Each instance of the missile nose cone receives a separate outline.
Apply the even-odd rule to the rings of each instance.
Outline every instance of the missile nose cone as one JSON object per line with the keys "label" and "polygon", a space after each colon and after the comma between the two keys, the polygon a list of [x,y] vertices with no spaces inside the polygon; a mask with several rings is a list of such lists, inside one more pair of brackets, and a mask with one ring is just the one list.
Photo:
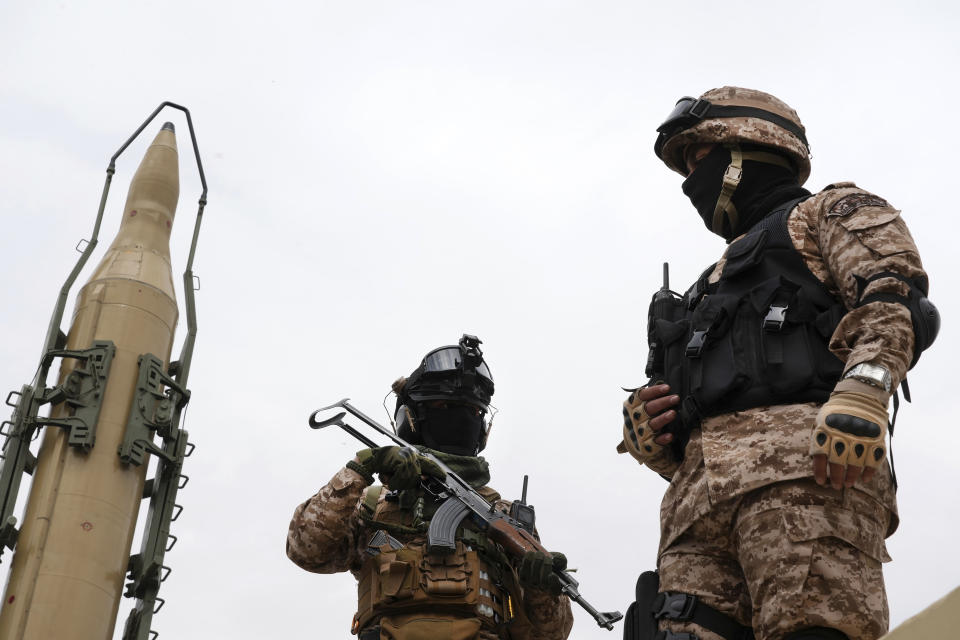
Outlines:
{"label": "missile nose cone", "polygon": [[168,130],[175,133],[175,127],[173,123],[171,122],[165,122],[163,125],[161,130]]}
{"label": "missile nose cone", "polygon": [[145,154],[131,181],[119,234],[115,240],[113,247],[130,246],[147,248],[167,255],[170,232],[174,218],[179,194],[178,152],[173,124],[167,123],[158,132]]}

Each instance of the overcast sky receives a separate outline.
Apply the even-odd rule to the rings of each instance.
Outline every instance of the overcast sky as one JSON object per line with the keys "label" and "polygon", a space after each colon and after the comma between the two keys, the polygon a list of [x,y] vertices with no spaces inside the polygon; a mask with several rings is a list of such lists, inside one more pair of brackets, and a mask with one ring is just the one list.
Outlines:
{"label": "overcast sky", "polygon": [[[32,378],[56,295],[76,259],[74,244],[90,236],[108,159],[157,104],[167,99],[191,108],[210,188],[196,264],[199,330],[185,426],[198,448],[184,469],[192,481],[179,497],[185,513],[172,527],[180,542],[165,560],[174,570],[159,594],[168,602],[152,624],[163,639],[346,638],[357,600],[352,577],[308,574],[285,559],[284,542],[290,514],[361,447],[344,433],[308,430],[305,419],[313,409],[347,396],[369,414],[387,419],[379,406],[392,380],[416,367],[425,352],[469,332],[480,336],[496,382],[497,417],[488,449],[495,487],[512,499],[527,472],[544,545],[567,554],[587,597],[599,610],[626,609],[638,572],[655,567],[662,479],[614,450],[620,436],[621,387],[643,383],[648,296],[659,286],[661,262],[670,259],[674,288],[683,288],[723,251],[723,241],[707,232],[680,189],[681,178],[661,165],[652,152],[655,130],[678,98],[728,84],[773,92],[800,112],[814,153],[809,189],[851,179],[902,209],[931,276],[931,295],[945,318],[940,338],[909,377],[915,403],[901,409],[894,446],[902,524],[887,544],[894,561],[884,567],[894,624],[960,584],[956,394],[956,202],[951,153],[957,148],[958,9],[952,2],[499,2],[33,2],[0,4],[0,196],[6,225],[0,237],[0,282],[6,301],[0,314],[0,389],[17,389]],[[103,249],[114,236],[131,175],[164,118],[178,124],[182,196],[173,233],[175,281],[179,283],[200,189],[182,115],[171,110],[121,157],[101,235]],[[582,611],[575,607],[574,639],[613,638]],[[116,638],[133,601],[121,601]],[[11,554],[4,552],[0,572],[5,577]]]}

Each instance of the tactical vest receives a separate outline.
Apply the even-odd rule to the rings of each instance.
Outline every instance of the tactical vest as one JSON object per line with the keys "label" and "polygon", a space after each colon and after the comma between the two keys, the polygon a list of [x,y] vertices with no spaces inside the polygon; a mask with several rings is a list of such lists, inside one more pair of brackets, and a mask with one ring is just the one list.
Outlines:
{"label": "tactical vest", "polygon": [[704,417],[769,405],[826,401],[843,371],[843,362],[828,350],[829,338],[847,310],[809,270],[790,239],[787,224],[789,213],[800,200],[794,200],[779,207],[729,246],[718,282],[708,282],[716,265],[710,266],[684,295],[670,298],[667,305],[652,303],[650,321],[651,363],[647,372],[654,381],[664,380],[680,397],[679,418],[667,428],[674,433],[673,452],[681,459],[691,431],[699,426]]}
{"label": "tactical vest", "polygon": [[[368,526],[376,531],[368,543],[364,561],[358,574],[358,609],[353,622],[353,634],[378,624],[389,625],[412,614],[427,614],[422,622],[413,623],[416,628],[409,631],[410,637],[421,637],[424,632],[437,637],[472,638],[480,628],[504,638],[522,639],[529,624],[520,605],[520,591],[509,563],[498,547],[482,534],[465,527],[458,531],[455,551],[449,554],[427,553],[425,533],[427,522],[420,519],[422,508],[406,511],[389,499],[381,499],[384,487],[377,485],[367,488],[361,503],[361,517]],[[479,490],[490,502],[500,498],[495,491],[485,487]],[[404,630],[390,628],[391,637],[404,638]],[[416,625],[436,625],[428,629]]]}

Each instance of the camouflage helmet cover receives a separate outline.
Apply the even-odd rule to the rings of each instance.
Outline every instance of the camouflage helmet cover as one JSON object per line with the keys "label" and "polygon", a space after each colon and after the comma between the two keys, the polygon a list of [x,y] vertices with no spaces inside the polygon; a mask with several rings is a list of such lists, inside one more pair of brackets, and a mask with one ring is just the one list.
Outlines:
{"label": "camouflage helmet cover", "polygon": [[[669,168],[683,175],[687,175],[683,154],[686,145],[700,143],[753,143],[779,149],[787,154],[797,167],[800,185],[806,181],[810,173],[810,157],[808,144],[799,136],[774,122],[757,117],[744,116],[730,117],[713,117],[709,114],[691,126],[668,136],[659,147],[658,155]],[[803,126],[797,113],[785,103],[774,96],[757,90],[735,87],[722,87],[708,91],[698,98],[720,107],[745,107],[763,110],[788,121],[805,133]]]}

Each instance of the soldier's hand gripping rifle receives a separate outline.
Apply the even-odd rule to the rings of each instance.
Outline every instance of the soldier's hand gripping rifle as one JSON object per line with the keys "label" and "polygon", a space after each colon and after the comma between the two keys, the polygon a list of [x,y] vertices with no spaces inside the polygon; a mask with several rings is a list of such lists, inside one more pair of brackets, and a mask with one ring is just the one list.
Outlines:
{"label": "soldier's hand gripping rifle", "polygon": [[[531,533],[509,515],[497,510],[466,482],[435,456],[417,449],[395,434],[361,412],[345,399],[313,412],[308,421],[311,428],[318,429],[333,425],[338,426],[371,448],[379,446],[342,420],[348,412],[398,445],[434,462],[446,473],[444,481],[431,477],[422,478],[421,485],[425,491],[443,502],[430,521],[427,536],[428,552],[433,553],[451,553],[456,549],[455,534],[462,521],[468,517],[492,540],[500,544],[508,555],[519,557],[529,551],[548,552]],[[555,571],[562,586],[562,592],[588,612],[600,626],[610,630],[622,617],[621,612],[599,612],[582,597],[578,590],[578,583],[567,571]],[[325,420],[318,420],[319,413],[340,407],[345,410]]]}

